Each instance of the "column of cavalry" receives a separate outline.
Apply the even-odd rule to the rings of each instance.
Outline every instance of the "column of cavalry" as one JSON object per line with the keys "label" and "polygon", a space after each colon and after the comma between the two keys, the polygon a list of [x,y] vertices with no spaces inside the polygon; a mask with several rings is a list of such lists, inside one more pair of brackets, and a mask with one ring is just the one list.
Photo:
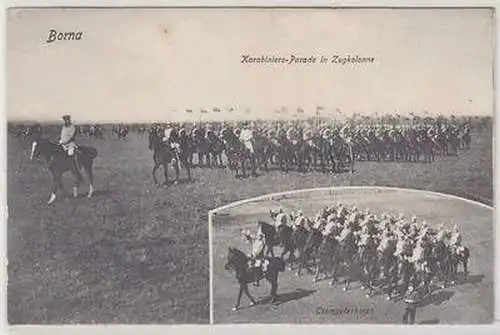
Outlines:
{"label": "column of cavalry", "polygon": [[322,124],[315,125],[307,121],[291,122],[267,121],[269,122],[243,122],[231,123],[227,122],[199,124],[154,124],[149,132],[156,132],[169,141],[164,134],[176,134],[172,142],[180,142],[187,152],[189,167],[221,168],[227,167],[235,172],[237,177],[257,174],[258,169],[264,172],[270,169],[278,169],[284,172],[295,170],[305,172],[316,170],[331,173],[347,171],[354,172],[354,161],[406,161],[411,162],[424,161],[431,164],[437,156],[458,155],[459,150],[470,148],[471,128],[468,122],[461,123],[437,121],[411,124],[376,124],[370,123],[358,124],[354,122]]}
{"label": "column of cavalry", "polygon": [[[306,217],[302,211],[286,213],[282,210],[270,210],[271,223],[258,221],[255,236],[248,230],[241,231],[245,240],[253,244],[250,256],[231,246],[228,251],[226,270],[236,270],[238,280],[242,286],[234,310],[239,308],[242,291],[255,303],[246,286],[250,282],[258,283],[260,279],[269,277],[270,266],[281,267],[278,272],[284,271],[285,263],[300,276],[304,269],[313,275],[313,282],[328,280],[330,285],[335,286],[343,281],[343,291],[349,290],[351,281],[359,280],[368,298],[378,294],[387,294],[386,299],[390,300],[415,290],[422,292],[424,297],[431,294],[436,289],[448,287],[456,284],[461,275],[466,280],[470,253],[469,247],[465,246],[458,226],[432,225],[414,216],[407,218],[402,214],[396,216],[387,214],[377,215],[373,214],[367,209],[350,208],[341,204],[334,204],[321,210],[314,217]],[[277,297],[277,276],[270,293],[275,301]]]}

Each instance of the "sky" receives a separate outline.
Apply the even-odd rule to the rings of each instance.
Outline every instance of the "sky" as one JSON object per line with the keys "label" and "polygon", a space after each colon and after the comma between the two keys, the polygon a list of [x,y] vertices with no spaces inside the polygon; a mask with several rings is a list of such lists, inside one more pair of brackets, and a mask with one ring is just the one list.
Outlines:
{"label": "sky", "polygon": [[[370,115],[396,112],[402,115],[427,111],[431,114],[478,115],[493,115],[494,98],[493,81],[494,37],[493,12],[486,9],[210,9],[10,9],[7,18],[7,120],[55,121],[65,114],[70,114],[76,122],[156,121],[177,120],[257,118],[279,118],[292,115],[299,108],[304,110],[303,116],[313,116],[320,105],[322,115],[336,115],[337,109],[346,116],[355,113]],[[330,59],[332,55],[374,57],[373,63],[353,64],[241,64],[243,54],[254,56],[268,55],[288,58],[292,55],[319,58],[323,55]],[[46,42],[50,29],[60,32],[83,32],[82,40]],[[221,108],[222,112],[202,114],[201,109]],[[288,112],[278,114],[283,108]]]}

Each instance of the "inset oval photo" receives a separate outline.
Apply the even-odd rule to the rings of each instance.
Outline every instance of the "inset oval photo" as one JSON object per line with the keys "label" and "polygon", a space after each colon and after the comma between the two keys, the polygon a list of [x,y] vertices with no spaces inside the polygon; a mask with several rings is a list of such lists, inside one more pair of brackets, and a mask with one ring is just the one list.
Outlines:
{"label": "inset oval photo", "polygon": [[494,261],[493,208],[483,204],[445,194],[407,189],[372,187],[347,187],[286,192],[245,200],[219,208],[211,212],[212,270],[212,317],[214,323],[369,323],[472,324],[492,322],[494,306],[493,275]]}

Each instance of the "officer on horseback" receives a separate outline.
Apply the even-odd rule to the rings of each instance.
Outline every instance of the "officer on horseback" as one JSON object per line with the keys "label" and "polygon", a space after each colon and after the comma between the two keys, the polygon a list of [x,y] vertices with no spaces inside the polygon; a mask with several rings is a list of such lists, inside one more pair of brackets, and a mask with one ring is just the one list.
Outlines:
{"label": "officer on horseback", "polygon": [[163,140],[162,138],[163,143],[173,149],[178,148],[179,144],[179,134],[177,130],[171,123],[167,123],[163,132]]}
{"label": "officer on horseback", "polygon": [[64,124],[61,129],[60,138],[59,143],[66,152],[68,156],[72,158],[73,168],[78,175],[80,176],[79,172],[80,168],[77,151],[78,147],[75,141],[76,134],[77,132],[76,128],[71,121],[70,115],[65,115],[62,117]]}

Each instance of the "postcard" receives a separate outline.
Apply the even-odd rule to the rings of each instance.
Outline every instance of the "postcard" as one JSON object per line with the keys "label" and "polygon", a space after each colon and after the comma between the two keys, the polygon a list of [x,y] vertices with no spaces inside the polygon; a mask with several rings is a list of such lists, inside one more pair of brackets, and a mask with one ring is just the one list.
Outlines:
{"label": "postcard", "polygon": [[54,8],[10,8],[7,12],[7,189],[8,325],[243,325],[270,324],[293,325],[489,325],[495,321],[493,165],[495,18],[493,8]]}

